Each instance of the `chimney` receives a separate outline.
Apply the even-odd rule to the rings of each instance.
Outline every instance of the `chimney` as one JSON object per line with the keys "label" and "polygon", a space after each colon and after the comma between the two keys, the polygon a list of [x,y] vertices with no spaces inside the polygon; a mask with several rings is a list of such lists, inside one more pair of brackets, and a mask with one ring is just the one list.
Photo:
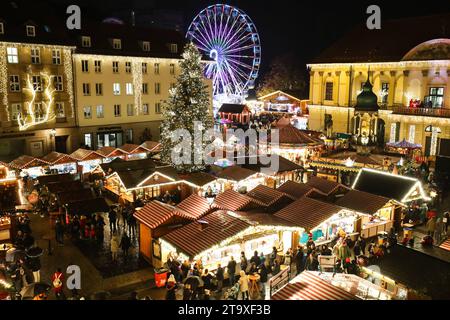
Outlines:
{"label": "chimney", "polygon": [[205,230],[208,226],[209,225],[208,222],[207,222],[203,220],[198,220],[197,223],[197,227],[199,231],[201,231]]}

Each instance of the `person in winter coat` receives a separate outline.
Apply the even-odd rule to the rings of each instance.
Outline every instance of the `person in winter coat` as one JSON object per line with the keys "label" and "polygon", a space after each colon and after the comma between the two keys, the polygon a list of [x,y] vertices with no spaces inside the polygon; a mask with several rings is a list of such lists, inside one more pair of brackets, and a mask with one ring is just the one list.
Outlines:
{"label": "person in winter coat", "polygon": [[121,240],[120,244],[120,248],[121,248],[124,254],[125,258],[129,257],[128,256],[128,252],[131,246],[131,241],[129,237],[128,237],[126,233],[124,233]]}
{"label": "person in winter coat", "polygon": [[111,247],[112,261],[115,262],[117,261],[118,252],[120,247],[120,242],[119,237],[117,233],[114,233],[111,239]]}
{"label": "person in winter coat", "polygon": [[427,233],[432,237],[434,237],[434,235],[436,228],[436,216],[431,216],[433,217],[430,217],[426,225],[427,229]]}
{"label": "person in winter coat", "polygon": [[176,300],[176,293],[177,285],[175,279],[176,278],[172,275],[171,274],[167,282],[166,289],[167,290],[166,295],[166,300]]}
{"label": "person in winter coat", "polygon": [[342,241],[342,242],[339,248],[338,253],[338,259],[339,259],[344,262],[347,258],[351,258],[351,251],[349,247],[348,246],[346,241]]}
{"label": "person in winter coat", "polygon": [[[264,297],[265,295],[265,284],[268,280],[268,271],[265,265],[266,264],[261,264],[258,269],[258,273],[260,277],[260,288],[261,296]],[[278,264],[278,261],[276,260],[273,262]]]}
{"label": "person in winter coat", "polygon": [[236,264],[236,262],[233,257],[232,255],[230,258],[230,260],[227,266],[227,271],[229,278],[230,286],[233,286],[235,283]]}
{"label": "person in winter coat", "polygon": [[111,235],[117,231],[117,215],[116,211],[112,208],[110,208],[108,215],[109,223],[110,227],[110,231]]}
{"label": "person in winter coat", "polygon": [[191,267],[189,262],[188,260],[184,260],[184,261],[181,266],[181,268],[182,278],[184,279],[186,278]]}
{"label": "person in winter coat", "polygon": [[443,221],[445,234],[449,233],[448,232],[448,228],[450,224],[450,214],[447,210],[447,212],[445,212],[443,216],[443,220],[441,221]]}
{"label": "person in winter coat", "polygon": [[[270,266],[272,266],[274,262],[277,257],[278,253],[278,251],[276,247],[273,247],[273,249],[270,255]],[[289,264],[290,266],[290,263]]]}
{"label": "person in winter coat", "polygon": [[241,252],[240,262],[240,266],[241,270],[245,271],[246,273],[248,265],[248,261],[245,255],[245,252]]}
{"label": "person in winter coat", "polygon": [[261,260],[259,256],[258,255],[258,251],[255,251],[254,254],[250,260],[250,263],[254,263],[257,266],[261,264]]}
{"label": "person in winter coat", "polygon": [[55,237],[58,244],[63,245],[64,243],[64,227],[60,219],[57,219],[55,225]]}
{"label": "person in winter coat", "polygon": [[217,282],[217,292],[221,292],[222,291],[224,276],[224,270],[221,266],[219,263],[215,274]]}
{"label": "person in winter coat", "polygon": [[304,266],[303,262],[304,260],[304,254],[303,247],[299,245],[297,248],[297,249],[295,256],[296,272],[297,276],[301,271],[302,273]]}
{"label": "person in winter coat", "polygon": [[279,262],[276,260],[275,259],[274,264],[272,268],[272,275],[276,275],[277,274],[281,271]]}
{"label": "person in winter coat", "polygon": [[306,261],[305,268],[305,270],[312,271],[317,271],[318,269],[318,265],[319,265],[318,261],[312,252],[308,257]]}
{"label": "person in winter coat", "polygon": [[249,282],[248,278],[246,274],[242,269],[240,272],[240,277],[238,282],[239,284],[239,290],[242,295],[242,300],[249,300],[249,291],[248,293],[249,287]]}
{"label": "person in winter coat", "polygon": [[26,260],[26,264],[27,268],[33,272],[34,281],[35,283],[40,282],[40,273],[41,265],[40,258],[38,257],[32,257],[34,258],[29,258]]}

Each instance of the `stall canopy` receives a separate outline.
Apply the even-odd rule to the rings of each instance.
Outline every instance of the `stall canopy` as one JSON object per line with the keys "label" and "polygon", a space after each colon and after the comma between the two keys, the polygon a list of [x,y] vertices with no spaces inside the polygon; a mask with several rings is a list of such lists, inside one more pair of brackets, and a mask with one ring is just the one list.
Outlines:
{"label": "stall canopy", "polygon": [[54,182],[46,184],[50,193],[56,194],[60,192],[73,191],[81,189],[83,189],[83,184],[78,180],[74,181]]}
{"label": "stall canopy", "polygon": [[232,166],[224,169],[220,172],[219,171],[218,178],[219,178],[227,180],[236,181],[238,182],[246,179],[252,176],[258,174],[255,171],[237,166]]}
{"label": "stall canopy", "polygon": [[277,190],[286,194],[290,195],[293,200],[298,199],[304,196],[308,196],[312,194],[313,193],[317,193],[322,195],[326,195],[325,194],[310,185],[303,183],[299,183],[289,180],[284,183],[284,184],[277,188]]}
{"label": "stall canopy", "polygon": [[144,188],[148,186],[164,183],[176,182],[181,180],[176,171],[173,167],[167,166],[162,166],[164,167],[159,167],[143,169],[127,170],[119,170],[115,171],[112,175],[116,175],[119,179],[123,187],[128,190],[131,189]]}
{"label": "stall canopy", "polygon": [[68,173],[66,174],[56,174],[46,175],[38,177],[38,181],[40,185],[47,185],[53,183],[60,183],[74,181],[76,176]]}
{"label": "stall canopy", "polygon": [[50,163],[44,160],[30,156],[26,155],[22,155],[9,163],[9,167],[15,169],[26,169],[36,167],[40,167],[49,165]]}
{"label": "stall canopy", "polygon": [[155,168],[157,165],[155,161],[151,159],[142,159],[130,161],[126,161],[120,158],[117,158],[112,161],[108,163],[103,163],[99,165],[102,171],[106,174],[110,174],[116,171],[130,171],[149,168]]}
{"label": "stall canopy", "polygon": [[323,141],[312,136],[311,136],[290,124],[286,125],[279,125],[277,122],[276,127],[277,130],[278,128],[279,138],[278,144],[286,144],[290,145],[303,146],[322,145]]}
{"label": "stall canopy", "polygon": [[422,200],[427,201],[431,199],[426,194],[420,181],[415,178],[397,175],[381,171],[365,168],[359,172],[352,187],[354,189],[374,194],[398,201],[399,202],[403,203],[415,200]]}
{"label": "stall canopy", "polygon": [[271,300],[360,300],[356,296],[348,292],[341,288],[335,286],[319,277],[318,272],[308,271],[304,271],[275,293],[271,298]]}
{"label": "stall canopy", "polygon": [[57,193],[57,199],[60,205],[65,205],[74,202],[93,199],[95,198],[91,189],[79,189],[75,190],[67,191]]}
{"label": "stall canopy", "polygon": [[340,212],[343,208],[339,206],[313,199],[304,196],[282,209],[275,213],[275,216],[281,218],[309,231],[317,227],[324,222],[329,219],[334,215]]}
{"label": "stall canopy", "polygon": [[233,190],[227,190],[217,196],[213,204],[213,207],[224,210],[237,211],[243,210],[250,207],[254,205],[253,199],[245,195],[239,193]]}
{"label": "stall canopy", "polygon": [[183,180],[190,184],[194,185],[198,187],[203,187],[217,180],[218,179],[214,176],[210,174],[202,172],[196,172],[198,173],[193,173],[182,176]]}
{"label": "stall canopy", "polygon": [[162,238],[190,257],[194,257],[202,252],[211,248],[245,230],[252,225],[239,218],[229,214],[225,211],[218,210],[203,217],[201,220],[192,222],[180,228],[175,230],[164,236]]}
{"label": "stall canopy", "polygon": [[259,185],[253,189],[249,192],[246,195],[254,200],[255,202],[264,207],[276,207],[286,205],[290,203],[295,199],[289,195],[278,190],[263,185]]}
{"label": "stall canopy", "polygon": [[[279,173],[296,171],[303,170],[303,167],[285,158],[276,154],[271,154],[270,157],[272,162],[268,164],[264,164],[260,162],[260,157],[254,156],[247,156],[243,162],[241,158],[243,164],[239,165],[243,168],[251,170],[255,172],[261,172],[263,168],[267,174],[275,175]],[[278,164],[275,169],[270,167],[273,161]],[[236,158],[236,163],[241,163],[238,158]],[[256,157],[258,159],[251,159]],[[255,162],[255,164],[252,163]]]}
{"label": "stall canopy", "polygon": [[350,190],[347,187],[339,183],[335,182],[325,179],[313,176],[308,179],[307,184],[308,185],[318,190],[327,195],[329,195],[336,191],[340,188],[342,188],[346,190]]}
{"label": "stall canopy", "polygon": [[351,190],[336,201],[336,205],[354,210],[362,213],[369,214],[373,215],[379,210],[384,207],[391,202],[391,199],[381,196],[361,191],[355,190]]}
{"label": "stall canopy", "polygon": [[211,207],[208,202],[204,197],[199,196],[196,194],[192,194],[181,202],[176,206],[176,211],[180,211],[184,213],[187,213],[195,219],[199,219],[210,211]]}
{"label": "stall canopy", "polygon": [[105,157],[101,154],[95,151],[80,148],[71,154],[70,155],[71,157],[76,159],[78,161],[86,161],[104,159]]}
{"label": "stall canopy", "polygon": [[76,159],[69,155],[53,151],[40,159],[51,164],[52,165],[65,164],[72,163],[76,163],[77,161]]}
{"label": "stall canopy", "polygon": [[157,228],[166,223],[171,219],[175,217],[181,218],[183,220],[187,220],[192,221],[196,219],[190,214],[182,210],[176,210],[177,208],[171,205],[166,204],[156,200],[153,200],[144,206],[142,209],[138,210],[134,213],[134,216],[137,220],[151,229]]}
{"label": "stall canopy", "polygon": [[161,143],[153,141],[146,141],[139,145],[148,151],[146,152],[155,153],[160,152],[161,150]]}
{"label": "stall canopy", "polygon": [[404,140],[398,142],[394,142],[386,143],[386,146],[393,148],[410,149],[421,149],[422,147],[422,145],[413,143],[410,142],[405,139],[402,139]]}
{"label": "stall canopy", "polygon": [[69,214],[73,214],[80,215],[82,214],[86,215],[105,212],[109,212],[109,207],[104,198],[96,198],[92,199],[88,199],[79,201],[69,202],[66,207]]}

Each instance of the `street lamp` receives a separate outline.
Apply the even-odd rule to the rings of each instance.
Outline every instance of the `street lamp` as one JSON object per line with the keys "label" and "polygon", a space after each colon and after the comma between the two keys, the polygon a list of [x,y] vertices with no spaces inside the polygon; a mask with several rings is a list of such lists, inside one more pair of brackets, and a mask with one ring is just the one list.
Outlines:
{"label": "street lamp", "polygon": [[52,129],[50,129],[50,137],[53,138],[52,147],[52,151],[55,151],[56,145],[55,136],[56,138],[56,129],[54,128]]}

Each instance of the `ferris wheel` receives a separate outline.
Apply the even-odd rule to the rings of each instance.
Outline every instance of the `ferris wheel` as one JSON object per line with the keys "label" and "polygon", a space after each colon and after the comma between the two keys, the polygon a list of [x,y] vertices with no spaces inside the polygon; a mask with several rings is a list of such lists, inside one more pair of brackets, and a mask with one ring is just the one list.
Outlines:
{"label": "ferris wheel", "polygon": [[244,96],[248,89],[253,88],[256,79],[258,75],[261,59],[261,48],[259,36],[255,26],[247,14],[235,7],[223,4],[218,4],[207,7],[203,10],[194,18],[189,27],[186,35],[187,39],[193,42],[203,54],[210,57],[214,62],[207,65],[205,72],[206,76],[213,81],[213,96],[223,95],[230,96]]}

